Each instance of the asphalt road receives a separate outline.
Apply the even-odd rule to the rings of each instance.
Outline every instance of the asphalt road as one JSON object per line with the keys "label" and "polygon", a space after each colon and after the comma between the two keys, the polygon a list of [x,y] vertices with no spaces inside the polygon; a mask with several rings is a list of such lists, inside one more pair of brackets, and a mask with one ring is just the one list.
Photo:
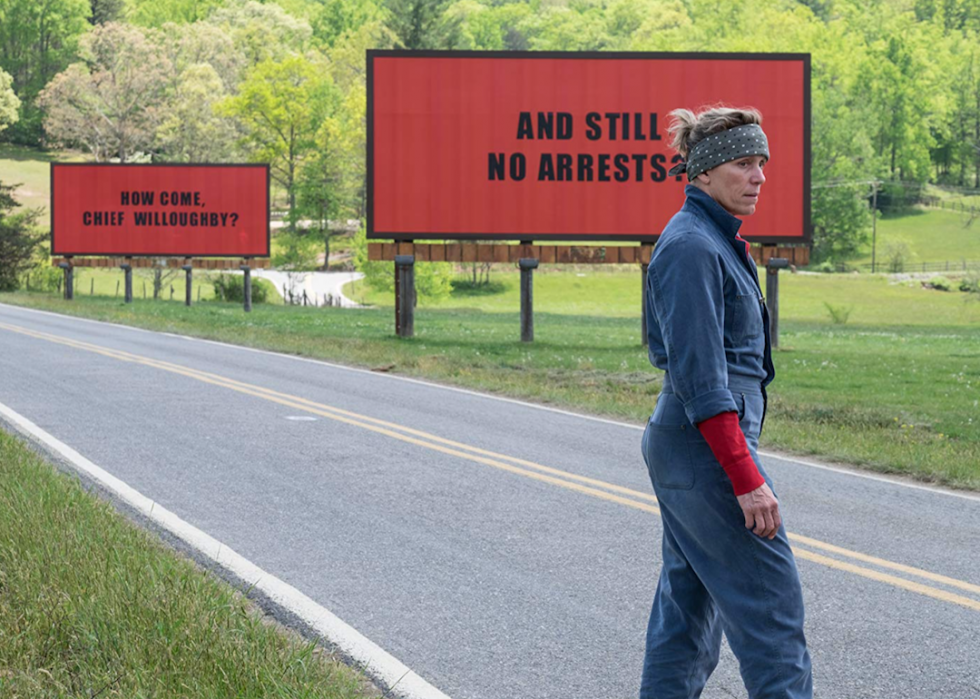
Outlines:
{"label": "asphalt road", "polygon": [[[637,694],[646,620],[660,565],[660,527],[656,504],[639,449],[641,429],[365,371],[0,305],[0,400],[115,476],[322,604],[454,699],[613,699]],[[764,461],[776,484],[802,576],[817,696],[825,698],[903,697],[956,699],[980,696],[980,498],[872,479],[769,456]],[[727,649],[703,697],[744,697],[736,661]]]}

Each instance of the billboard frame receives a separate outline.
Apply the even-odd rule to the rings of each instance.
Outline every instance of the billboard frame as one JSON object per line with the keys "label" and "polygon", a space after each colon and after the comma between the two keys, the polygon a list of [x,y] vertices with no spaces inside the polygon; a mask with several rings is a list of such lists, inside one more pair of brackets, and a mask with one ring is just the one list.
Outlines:
{"label": "billboard frame", "polygon": [[[172,258],[267,258],[271,256],[271,166],[267,163],[108,163],[75,162],[59,163],[51,162],[49,175],[51,234],[50,232],[51,256],[73,257]],[[63,252],[55,249],[55,197],[54,182],[55,168],[70,167],[94,167],[208,167],[265,169],[266,213],[265,218],[266,224],[265,253],[246,255],[230,253],[226,254],[181,254],[169,252],[155,253],[105,252]]]}
{"label": "billboard frame", "polygon": [[374,223],[374,58],[480,58],[642,60],[746,60],[801,61],[803,69],[803,121],[803,236],[789,238],[774,236],[745,236],[749,242],[767,245],[812,245],[812,203],[811,196],[812,140],[811,53],[645,52],[620,52],[504,51],[367,49],[367,149],[366,153],[367,177],[366,236],[368,240],[393,240],[397,242],[419,240],[460,240],[467,241],[486,240],[509,241],[548,240],[579,240],[583,243],[607,241],[654,243],[660,235],[595,235],[579,238],[573,233],[553,233],[545,237],[523,234],[489,233],[468,233],[455,236],[451,234],[416,232],[412,233],[375,231]]}

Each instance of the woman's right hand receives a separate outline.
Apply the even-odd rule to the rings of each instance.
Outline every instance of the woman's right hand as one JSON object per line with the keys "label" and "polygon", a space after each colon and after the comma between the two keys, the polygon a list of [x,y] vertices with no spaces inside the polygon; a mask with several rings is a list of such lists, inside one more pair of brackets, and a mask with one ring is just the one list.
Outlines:
{"label": "woman's right hand", "polygon": [[781,523],[781,518],[778,501],[768,485],[765,483],[756,489],[736,497],[745,518],[745,527],[752,530],[758,536],[770,539],[774,538]]}

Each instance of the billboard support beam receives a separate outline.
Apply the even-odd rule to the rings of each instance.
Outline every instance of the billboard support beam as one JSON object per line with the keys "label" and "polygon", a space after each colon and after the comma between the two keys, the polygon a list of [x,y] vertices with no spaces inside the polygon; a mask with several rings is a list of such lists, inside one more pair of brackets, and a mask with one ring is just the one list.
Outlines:
{"label": "billboard support beam", "polygon": [[182,268],[185,272],[185,305],[189,307],[192,305],[192,276],[193,266],[188,259],[188,264],[183,265]]}
{"label": "billboard support beam", "polygon": [[774,258],[769,259],[766,266],[766,301],[768,306],[770,317],[770,326],[771,344],[772,348],[778,348],[779,342],[778,338],[779,328],[778,324],[779,310],[778,285],[778,272],[780,268],[789,268],[789,260],[782,258]]}
{"label": "billboard support beam", "polygon": [[395,312],[396,336],[407,338],[414,336],[414,314],[415,298],[414,265],[415,259],[414,255],[396,255],[394,259],[395,265]]}
{"label": "billboard support beam", "polygon": [[532,258],[523,258],[519,260],[520,274],[521,306],[521,342],[533,342],[534,336],[533,293],[533,271],[539,266],[539,260]]}
{"label": "billboard support beam", "polygon": [[74,281],[73,272],[73,267],[70,260],[60,263],[58,266],[64,270],[64,300],[73,300],[73,285]]}
{"label": "billboard support beam", "polygon": [[124,272],[124,283],[125,287],[124,298],[124,303],[129,304],[133,302],[132,272],[132,266],[129,259],[127,262],[119,266]]}
{"label": "billboard support beam", "polygon": [[641,344],[644,348],[648,346],[647,307],[648,300],[646,292],[647,284],[647,277],[649,264],[652,254],[652,245],[648,243],[643,243],[641,247],[641,263],[640,267],[641,271]]}
{"label": "billboard support beam", "polygon": [[252,308],[251,268],[248,264],[244,264],[239,267],[244,273],[244,280],[243,284],[244,294],[244,312],[251,312]]}

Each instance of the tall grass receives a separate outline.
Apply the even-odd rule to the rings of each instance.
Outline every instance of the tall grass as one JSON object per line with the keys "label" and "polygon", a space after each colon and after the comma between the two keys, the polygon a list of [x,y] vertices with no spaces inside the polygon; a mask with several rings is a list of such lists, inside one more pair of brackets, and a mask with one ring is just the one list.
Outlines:
{"label": "tall grass", "polygon": [[348,667],[324,656],[320,648],[266,622],[247,599],[227,585],[166,548],[117,514],[108,504],[85,492],[77,482],[59,473],[10,435],[0,430],[0,696],[12,699],[47,697],[278,697],[350,699],[378,694]]}

